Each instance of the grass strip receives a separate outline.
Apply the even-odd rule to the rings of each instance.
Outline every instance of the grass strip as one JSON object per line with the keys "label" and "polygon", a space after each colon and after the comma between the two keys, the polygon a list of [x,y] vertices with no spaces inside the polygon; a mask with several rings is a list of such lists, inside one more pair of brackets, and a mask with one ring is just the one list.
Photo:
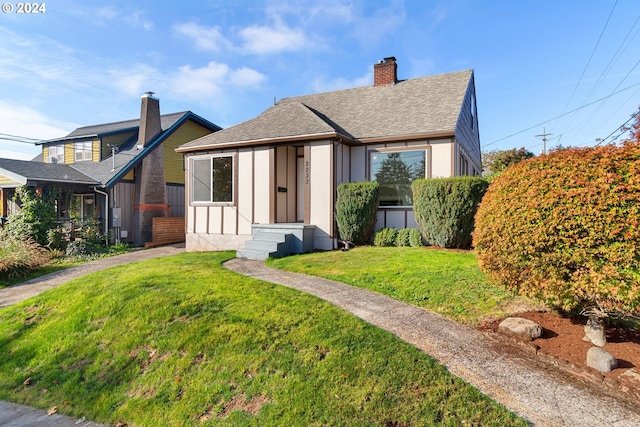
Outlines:
{"label": "grass strip", "polygon": [[19,304],[0,310],[0,398],[42,408],[58,407],[58,412],[112,424],[126,423],[130,426],[186,426],[195,425],[298,426],[480,425],[523,426],[527,423],[451,374],[430,357],[392,336],[317,298],[287,288],[240,276],[223,268],[220,264],[235,255],[230,252],[218,253],[189,253],[122,266],[85,276]]}
{"label": "grass strip", "polygon": [[444,250],[427,248],[385,247],[364,246],[347,251],[321,252],[268,260],[267,264],[273,267],[330,279],[381,293],[398,300],[431,310],[459,322],[475,325],[489,318],[498,318],[508,314],[509,307],[517,299],[504,290],[489,284],[484,274],[479,270],[474,253],[470,251]]}

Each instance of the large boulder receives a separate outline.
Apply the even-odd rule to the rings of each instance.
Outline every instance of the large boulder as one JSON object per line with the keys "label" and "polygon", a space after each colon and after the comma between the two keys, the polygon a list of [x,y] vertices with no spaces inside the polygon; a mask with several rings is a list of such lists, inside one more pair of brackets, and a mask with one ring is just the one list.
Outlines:
{"label": "large boulder", "polygon": [[506,334],[514,337],[523,341],[531,341],[542,336],[542,327],[536,323],[530,320],[516,317],[508,317],[499,324],[499,331]]}
{"label": "large boulder", "polygon": [[606,373],[611,371],[616,368],[618,362],[616,358],[612,355],[603,349],[599,347],[592,347],[588,350],[587,355],[586,362],[588,366],[601,372]]}

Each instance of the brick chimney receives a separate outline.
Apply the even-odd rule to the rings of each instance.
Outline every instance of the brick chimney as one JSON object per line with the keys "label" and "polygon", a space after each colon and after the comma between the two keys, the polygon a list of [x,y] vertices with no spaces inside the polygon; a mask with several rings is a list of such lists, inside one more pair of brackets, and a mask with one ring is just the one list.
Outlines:
{"label": "brick chimney", "polygon": [[[169,207],[167,203],[166,183],[164,163],[163,146],[160,144],[147,153],[140,163],[136,166],[135,174],[134,231],[134,242],[137,247],[153,240],[152,231],[152,218],[170,216]],[[138,148],[143,149],[148,147],[162,131],[159,104],[159,100],[152,96],[154,92],[146,92],[141,98],[141,111],[138,138]]]}
{"label": "brick chimney", "polygon": [[397,83],[397,65],[395,57],[387,57],[382,60],[376,64],[374,64],[374,86],[384,85],[388,85]]}
{"label": "brick chimney", "polygon": [[138,144],[146,147],[149,141],[151,141],[157,134],[161,132],[161,122],[160,115],[159,100],[153,96],[154,92],[147,92],[141,96],[141,107],[140,122]]}

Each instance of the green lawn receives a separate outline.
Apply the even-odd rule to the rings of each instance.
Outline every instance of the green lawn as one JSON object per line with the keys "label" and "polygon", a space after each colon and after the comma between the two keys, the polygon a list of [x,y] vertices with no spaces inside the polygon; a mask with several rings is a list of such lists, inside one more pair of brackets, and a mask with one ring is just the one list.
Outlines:
{"label": "green lawn", "polygon": [[246,425],[263,426],[402,426],[429,425],[526,426],[525,422],[436,364],[433,359],[394,337],[321,300],[298,291],[240,276],[221,267],[221,262],[234,256],[231,252],[217,253],[191,253],[114,268],[87,276],[0,311],[0,399],[46,408],[57,406],[59,412],[107,423],[124,422],[131,426]]}
{"label": "green lawn", "polygon": [[278,268],[328,278],[355,286],[372,290],[411,304],[428,309],[460,322],[471,324],[477,324],[487,318],[501,317],[508,314],[510,305],[516,300],[512,295],[501,289],[489,284],[485,276],[479,269],[473,252],[419,248],[374,247],[358,247],[347,252],[336,251],[315,253],[269,260],[268,265]]}

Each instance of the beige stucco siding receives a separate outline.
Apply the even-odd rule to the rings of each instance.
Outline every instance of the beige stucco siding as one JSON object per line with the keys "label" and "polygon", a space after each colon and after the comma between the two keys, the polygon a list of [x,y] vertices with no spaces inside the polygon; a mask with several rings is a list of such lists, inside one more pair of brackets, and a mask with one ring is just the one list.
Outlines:
{"label": "beige stucco siding", "polygon": [[360,182],[364,181],[368,179],[367,174],[367,166],[368,160],[367,147],[363,146],[359,146],[355,147],[351,147],[350,154],[350,182]]}
{"label": "beige stucco siding", "polygon": [[[233,203],[221,205],[215,204],[204,206],[193,205],[190,201],[190,188],[188,183],[186,192],[187,202],[187,246],[190,251],[240,249],[251,236],[251,223],[269,223],[270,217],[271,196],[273,192],[273,181],[271,172],[274,149],[264,148],[250,148],[215,152],[216,155],[222,154],[234,156],[234,199]],[[209,156],[212,152],[187,156],[186,161],[187,173],[189,173],[190,160],[197,156]]]}
{"label": "beige stucco siding", "polygon": [[310,223],[316,226],[314,238],[316,248],[328,250],[334,248],[333,233],[333,211],[334,207],[333,200],[333,172],[334,167],[333,162],[333,145],[331,141],[324,141],[311,144],[310,149],[311,160],[310,163],[310,192],[311,196],[310,211]]}
{"label": "beige stucco siding", "polygon": [[453,164],[453,143],[449,142],[450,143],[441,143],[431,144],[430,178],[449,177],[453,176],[454,172],[452,168]]}
{"label": "beige stucco siding", "polygon": [[255,224],[270,224],[270,214],[271,204],[270,199],[272,192],[272,178],[270,168],[271,153],[273,149],[265,147],[263,148],[257,148],[254,152],[254,172],[253,189],[250,185],[239,188],[239,191],[254,191],[254,210],[253,215]]}
{"label": "beige stucco siding", "polygon": [[255,175],[254,170],[254,156],[253,151],[242,151],[238,153],[237,160],[238,176],[236,198],[237,196],[237,228],[238,234],[242,234],[247,235],[251,234],[251,225],[253,220],[254,198],[254,193],[252,190]]}

